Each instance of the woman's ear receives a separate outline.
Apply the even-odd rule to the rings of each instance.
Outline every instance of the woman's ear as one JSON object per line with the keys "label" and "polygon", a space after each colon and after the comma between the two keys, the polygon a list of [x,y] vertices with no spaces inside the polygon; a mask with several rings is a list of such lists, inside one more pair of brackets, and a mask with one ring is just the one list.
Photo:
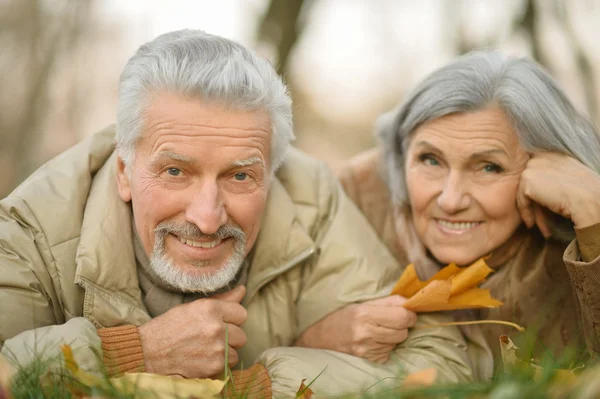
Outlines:
{"label": "woman's ear", "polygon": [[117,170],[116,175],[117,181],[117,185],[120,198],[125,202],[131,201],[130,171],[123,160],[119,155],[117,158]]}

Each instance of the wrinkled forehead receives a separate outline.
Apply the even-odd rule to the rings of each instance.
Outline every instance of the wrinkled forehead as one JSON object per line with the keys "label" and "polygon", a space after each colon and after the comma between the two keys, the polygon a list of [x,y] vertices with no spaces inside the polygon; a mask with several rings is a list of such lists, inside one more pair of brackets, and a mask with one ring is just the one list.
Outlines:
{"label": "wrinkled forehead", "polygon": [[506,152],[515,154],[524,150],[520,143],[519,138],[513,125],[503,110],[498,107],[491,107],[479,111],[458,113],[453,113],[429,121],[417,127],[410,136],[410,147],[421,146],[429,144],[436,146],[454,146],[453,151],[461,151],[478,146],[480,150],[499,148]]}
{"label": "wrinkled forehead", "polygon": [[219,143],[231,147],[242,147],[246,146],[255,147],[265,158],[269,157],[272,132],[271,119],[268,111],[261,109],[238,109],[229,107],[216,102],[184,97],[176,94],[164,93],[160,95],[154,95],[144,113],[144,121],[140,143],[151,153],[160,150],[169,150],[169,143],[173,142],[185,144],[187,142],[189,146],[200,146],[208,142],[213,143],[217,149]]}

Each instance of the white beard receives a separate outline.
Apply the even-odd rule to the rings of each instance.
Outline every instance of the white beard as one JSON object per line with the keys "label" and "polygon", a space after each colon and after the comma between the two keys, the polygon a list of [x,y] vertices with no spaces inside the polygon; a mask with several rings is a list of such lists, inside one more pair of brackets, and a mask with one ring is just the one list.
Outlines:
{"label": "white beard", "polygon": [[[188,293],[197,293],[210,294],[215,292],[224,287],[234,280],[238,273],[244,262],[246,241],[243,233],[240,229],[232,228],[239,231],[237,234],[231,237],[234,241],[234,248],[230,256],[221,267],[216,272],[199,276],[195,275],[190,275],[175,265],[173,259],[169,258],[165,253],[165,238],[166,234],[156,233],[153,251],[147,271],[159,282],[177,291]],[[192,262],[193,266],[200,268],[207,266],[210,262],[202,261],[204,262]]]}

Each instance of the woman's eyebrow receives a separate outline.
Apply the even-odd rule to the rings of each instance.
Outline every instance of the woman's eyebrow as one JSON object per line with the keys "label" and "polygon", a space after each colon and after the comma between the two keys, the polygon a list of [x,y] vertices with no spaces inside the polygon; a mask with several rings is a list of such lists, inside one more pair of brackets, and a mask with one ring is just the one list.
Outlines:
{"label": "woman's eyebrow", "polygon": [[484,158],[491,155],[503,155],[508,156],[508,154],[502,149],[498,148],[496,149],[492,149],[478,152],[471,154],[469,158],[472,159],[477,159]]}
{"label": "woman's eyebrow", "polygon": [[437,147],[429,142],[425,140],[421,140],[417,142],[416,142],[415,146],[417,147],[421,147],[421,148],[426,149],[437,152],[444,154],[442,153],[444,152]]}

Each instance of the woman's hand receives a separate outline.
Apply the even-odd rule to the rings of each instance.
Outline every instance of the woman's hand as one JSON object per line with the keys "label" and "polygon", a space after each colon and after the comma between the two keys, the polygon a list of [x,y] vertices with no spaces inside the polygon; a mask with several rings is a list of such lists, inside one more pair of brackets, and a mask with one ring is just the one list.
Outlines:
{"label": "woman's hand", "polygon": [[295,344],[299,346],[333,350],[364,358],[373,362],[382,363],[386,362],[395,346],[405,340],[408,335],[408,328],[414,326],[417,320],[417,316],[414,312],[406,310],[401,306],[407,299],[395,295],[358,304],[349,305],[332,313],[306,330]]}
{"label": "woman's hand", "polygon": [[526,225],[530,228],[537,224],[544,236],[549,237],[551,233],[547,218],[544,214],[542,207],[571,220],[579,228],[590,226],[600,222],[600,176],[576,159],[563,154],[547,152],[533,154],[521,176],[517,197],[517,204],[522,218]]}

